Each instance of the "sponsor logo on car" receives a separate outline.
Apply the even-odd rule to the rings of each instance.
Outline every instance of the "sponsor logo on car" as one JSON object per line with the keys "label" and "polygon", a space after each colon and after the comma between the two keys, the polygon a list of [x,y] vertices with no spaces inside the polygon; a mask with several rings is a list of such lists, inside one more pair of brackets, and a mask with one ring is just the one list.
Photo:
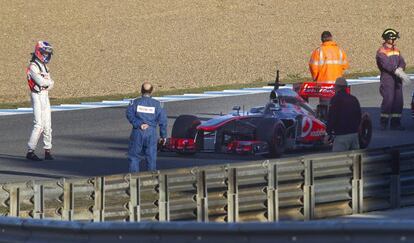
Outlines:
{"label": "sponsor logo on car", "polygon": [[316,131],[312,131],[310,134],[310,136],[314,136],[317,137],[326,135],[326,134],[325,130],[318,130]]}

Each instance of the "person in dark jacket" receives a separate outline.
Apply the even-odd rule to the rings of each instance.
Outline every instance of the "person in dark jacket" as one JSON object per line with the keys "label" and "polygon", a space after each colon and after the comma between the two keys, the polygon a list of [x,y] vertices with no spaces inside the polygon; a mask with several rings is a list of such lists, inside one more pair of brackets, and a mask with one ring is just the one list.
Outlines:
{"label": "person in dark jacket", "polygon": [[157,142],[157,124],[160,128],[160,141],[165,145],[167,133],[167,119],[165,111],[162,108],[159,101],[151,98],[153,87],[150,83],[146,82],[142,84],[141,91],[142,97],[132,100],[127,109],[126,116],[132,127],[129,145],[128,158],[130,162],[129,171],[132,173],[139,172],[139,165],[142,160],[146,159],[148,171],[156,170]]}
{"label": "person in dark jacket", "polygon": [[336,94],[331,98],[328,116],[327,131],[329,136],[334,138],[332,151],[336,152],[359,149],[358,131],[361,120],[361,108],[358,99],[354,96],[345,92],[348,85],[346,79],[342,77],[336,78],[335,87]]}
{"label": "person in dark jacket", "polygon": [[390,119],[390,128],[394,130],[405,130],[401,123],[401,117],[403,109],[403,96],[402,85],[410,83],[410,80],[408,76],[404,71],[406,64],[399,50],[395,45],[395,41],[399,38],[399,33],[393,29],[386,29],[382,35],[384,42],[382,46],[378,50],[376,54],[376,59],[377,65],[381,73],[380,76],[380,93],[383,98],[381,105],[381,111],[380,122],[381,130],[386,130]]}

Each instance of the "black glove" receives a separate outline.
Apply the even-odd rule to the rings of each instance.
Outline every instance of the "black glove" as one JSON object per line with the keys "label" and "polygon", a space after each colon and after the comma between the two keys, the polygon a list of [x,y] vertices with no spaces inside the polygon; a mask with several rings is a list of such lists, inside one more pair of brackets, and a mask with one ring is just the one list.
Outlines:
{"label": "black glove", "polygon": [[332,134],[328,134],[324,139],[324,143],[328,145],[332,144],[334,140],[335,136]]}
{"label": "black glove", "polygon": [[335,136],[331,134],[330,136],[329,134],[328,140],[329,144],[332,144],[334,142]]}
{"label": "black glove", "polygon": [[158,141],[157,146],[157,150],[160,151],[164,149],[166,144],[167,139],[165,138],[160,138]]}
{"label": "black glove", "polygon": [[167,141],[167,139],[165,138],[160,138],[158,142],[162,144],[164,147]]}

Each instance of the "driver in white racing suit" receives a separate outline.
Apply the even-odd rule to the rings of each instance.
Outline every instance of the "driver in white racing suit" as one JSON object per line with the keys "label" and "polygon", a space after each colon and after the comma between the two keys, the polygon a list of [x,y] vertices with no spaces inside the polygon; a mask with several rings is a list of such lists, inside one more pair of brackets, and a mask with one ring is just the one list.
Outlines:
{"label": "driver in white racing suit", "polygon": [[34,115],[33,128],[28,143],[28,150],[26,156],[27,159],[36,161],[40,161],[42,160],[34,153],[40,136],[43,135],[44,148],[45,152],[44,160],[54,160],[51,154],[52,142],[51,113],[48,92],[53,88],[54,82],[51,78],[47,64],[50,60],[53,53],[53,48],[48,42],[40,41],[35,45],[35,51],[32,56],[30,63],[26,71],[28,83],[31,93],[31,101]]}

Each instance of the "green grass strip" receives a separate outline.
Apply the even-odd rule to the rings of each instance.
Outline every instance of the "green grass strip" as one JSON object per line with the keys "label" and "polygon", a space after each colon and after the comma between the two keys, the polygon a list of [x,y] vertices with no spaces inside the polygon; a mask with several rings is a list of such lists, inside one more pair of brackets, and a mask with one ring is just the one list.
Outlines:
{"label": "green grass strip", "polygon": [[[162,91],[155,91],[153,96],[178,95],[186,93],[202,93],[206,91],[220,91],[226,89],[236,89],[258,87],[264,86],[273,81],[264,81],[260,79],[253,82],[247,83],[238,83],[234,84],[213,86],[194,88],[182,89],[178,89]],[[134,93],[118,94],[103,96],[82,97],[70,98],[51,98],[50,100],[52,105],[69,104],[79,104],[82,102],[99,102],[105,100],[121,100],[127,98],[134,98],[140,95],[139,91]],[[311,81],[309,77],[302,77],[299,75],[292,75],[288,74],[287,77],[280,81],[283,83],[299,83],[307,81]],[[12,109],[20,107],[31,107],[31,102],[18,102],[16,103],[4,103],[0,104],[0,109]],[[352,78],[376,76],[379,75],[379,71],[371,71],[367,72],[358,72],[344,75],[347,78]],[[414,66],[406,68],[406,73],[414,73]]]}

